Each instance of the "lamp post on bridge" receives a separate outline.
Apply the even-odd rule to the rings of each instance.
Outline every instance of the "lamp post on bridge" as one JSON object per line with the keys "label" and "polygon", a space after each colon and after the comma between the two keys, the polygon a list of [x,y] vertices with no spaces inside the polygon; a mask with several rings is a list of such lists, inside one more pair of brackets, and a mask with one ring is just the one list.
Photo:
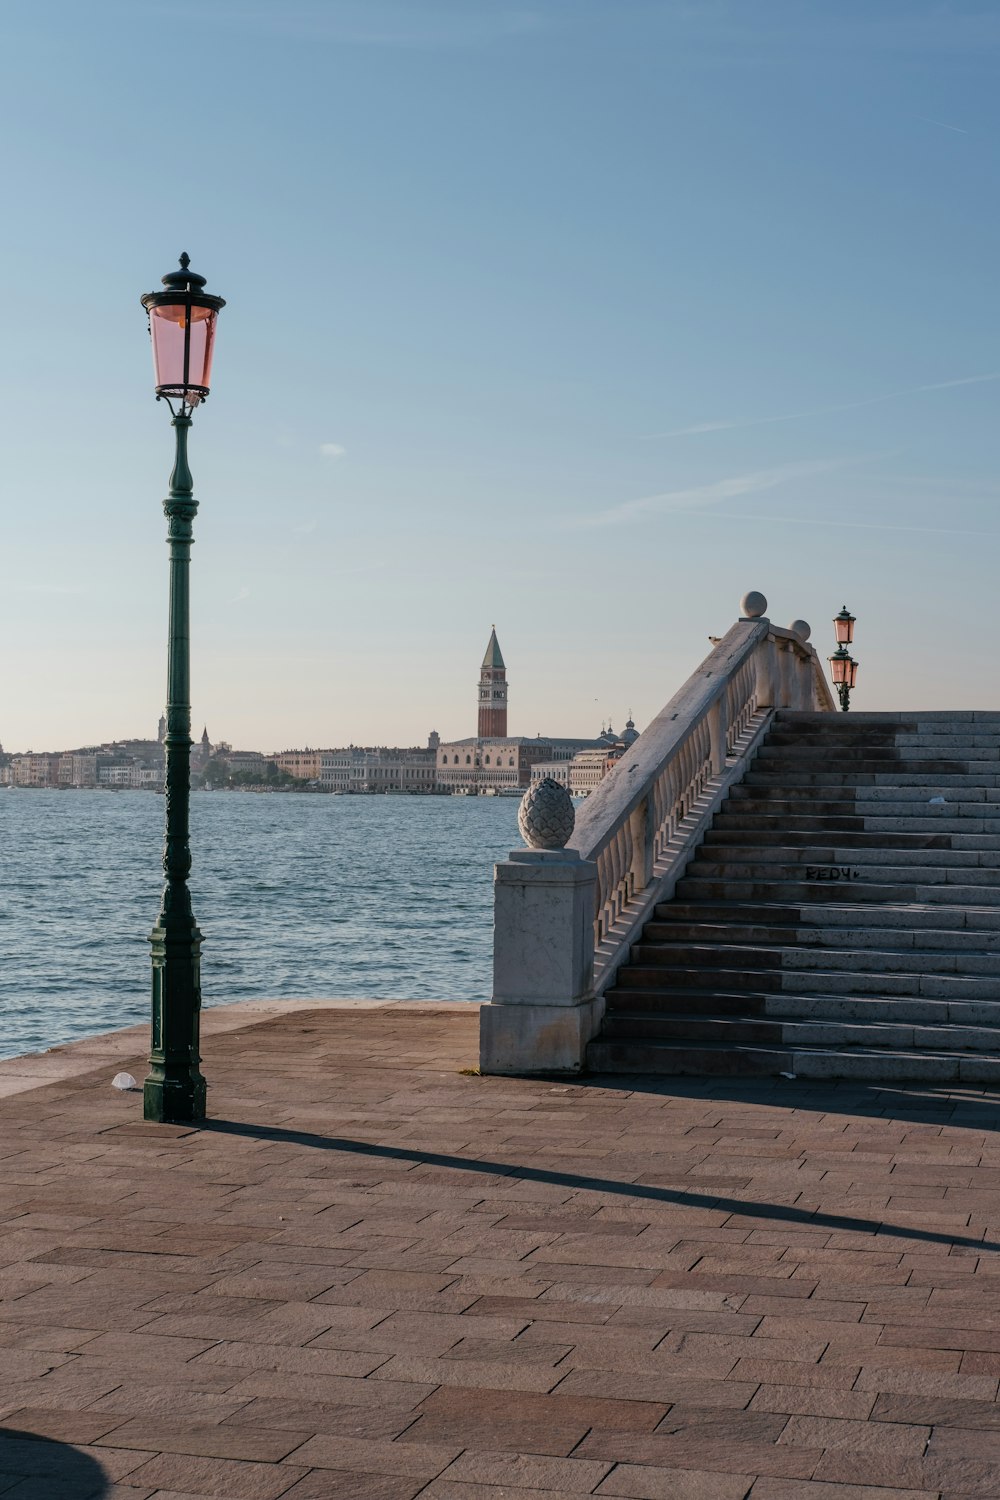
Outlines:
{"label": "lamp post on bridge", "polygon": [[856,684],[858,663],[846,648],[853,642],[854,625],[857,619],[847,610],[846,604],[834,619],[835,637],[838,644],[838,650],[828,658],[831,670],[831,677],[838,694],[842,711],[849,712],[850,694]]}
{"label": "lamp post on bridge", "polygon": [[160,911],[151,934],[152,998],[150,1072],[144,1082],[144,1118],[161,1122],[188,1122],[204,1120],[206,1085],[200,1070],[200,933],[193,914],[188,883],[190,867],[189,818],[191,732],[189,606],[189,564],[197,502],[187,458],[187,439],[194,409],[208,396],[217,319],[225,299],[205,292],[206,278],[191,272],[187,253],[180,256],[180,269],[161,278],[165,291],[148,293],[140,299],[148,315],[154,364],[156,397],[168,401],[175,433],[175,460],[164,505],[170,550],[168,656],[165,750],[165,837],[163,857],[164,887]]}

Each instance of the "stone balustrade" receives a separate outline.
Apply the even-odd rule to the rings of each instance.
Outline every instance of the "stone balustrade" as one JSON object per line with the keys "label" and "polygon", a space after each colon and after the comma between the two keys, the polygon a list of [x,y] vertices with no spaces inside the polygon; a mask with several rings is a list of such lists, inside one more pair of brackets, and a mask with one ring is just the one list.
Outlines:
{"label": "stone balustrade", "polygon": [[[601,1024],[603,994],[655,904],[668,898],[730,786],[741,779],[776,709],[834,711],[834,700],[803,620],[784,630],[765,618],[766,598],[751,592],[741,602],[742,615],[587,799],[565,846],[520,849],[495,867],[494,987],[491,1002],[481,1008],[481,1069],[486,1073],[580,1071],[587,1043]],[[530,842],[530,809],[521,819],[522,832]],[[553,817],[546,807],[546,828]]]}

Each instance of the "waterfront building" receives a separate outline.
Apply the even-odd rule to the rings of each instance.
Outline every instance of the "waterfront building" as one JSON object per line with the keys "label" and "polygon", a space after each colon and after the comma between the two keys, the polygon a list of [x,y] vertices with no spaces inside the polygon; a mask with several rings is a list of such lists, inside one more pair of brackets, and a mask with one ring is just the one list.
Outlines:
{"label": "waterfront building", "polygon": [[237,751],[233,750],[227,752],[225,757],[228,768],[231,775],[256,774],[263,780],[267,774],[267,767],[275,763],[258,751]]}
{"label": "waterfront building", "polygon": [[58,777],[60,785],[77,789],[96,787],[98,783],[97,770],[99,755],[97,749],[66,752],[60,756],[60,761]]}
{"label": "waterfront building", "polygon": [[147,762],[131,756],[99,756],[97,760],[97,785],[111,788],[160,790],[164,782],[164,771],[162,762]]}
{"label": "waterfront building", "polygon": [[23,754],[11,756],[10,765],[10,781],[14,786],[29,787],[54,787],[59,785],[59,766],[61,758],[60,753],[39,753],[28,751]]}
{"label": "waterfront building", "polygon": [[569,761],[580,747],[592,747],[596,742],[588,740],[509,736],[502,738],[481,738],[477,736],[442,744],[437,753],[437,784],[442,790],[474,793],[487,791],[496,792],[526,788],[530,783],[532,768],[542,761]]}
{"label": "waterfront building", "polygon": [[297,779],[309,781],[319,780],[321,775],[321,760],[323,752],[306,748],[302,750],[290,750],[267,757],[274,762],[278,770]]}
{"label": "waterfront building", "polygon": [[321,785],[332,791],[358,793],[411,792],[433,793],[435,785],[437,748],[433,742],[440,739],[433,731],[426,748],[366,747],[352,746],[342,749],[321,752],[319,781]]}

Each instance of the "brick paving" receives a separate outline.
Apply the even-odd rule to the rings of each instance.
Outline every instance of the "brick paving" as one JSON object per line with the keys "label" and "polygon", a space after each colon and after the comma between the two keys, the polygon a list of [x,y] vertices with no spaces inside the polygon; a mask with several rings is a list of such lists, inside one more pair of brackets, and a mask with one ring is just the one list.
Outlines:
{"label": "brick paving", "polygon": [[656,1500],[960,1500],[1000,1495],[1000,1114],[989,1090],[763,1080],[596,1078],[580,1082],[474,1077],[478,1018],[473,1008],[302,1009],[208,1037],[211,1123],[206,1130],[144,1125],[139,1096],[111,1091],[110,1074],[129,1064],[119,1037],[105,1065],[0,1100],[0,1497],[9,1500],[547,1500],[588,1495]]}

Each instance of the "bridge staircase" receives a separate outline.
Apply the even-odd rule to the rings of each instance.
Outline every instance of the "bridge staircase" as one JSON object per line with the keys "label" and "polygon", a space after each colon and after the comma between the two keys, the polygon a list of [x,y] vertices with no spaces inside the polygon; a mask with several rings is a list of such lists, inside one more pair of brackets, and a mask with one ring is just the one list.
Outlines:
{"label": "bridge staircase", "polygon": [[1000,712],[838,713],[805,621],[781,628],[766,618],[763,595],[747,594],[739,619],[581,806],[567,846],[523,848],[495,867],[494,995],[481,1009],[481,1067],[483,1072],[624,1072],[1000,1082]]}
{"label": "bridge staircase", "polygon": [[841,714],[777,712],[743,779],[732,786],[676,885],[673,898],[656,906],[606,992],[603,1027],[587,1051],[588,1066],[599,1071],[1000,1082],[1000,713]]}

